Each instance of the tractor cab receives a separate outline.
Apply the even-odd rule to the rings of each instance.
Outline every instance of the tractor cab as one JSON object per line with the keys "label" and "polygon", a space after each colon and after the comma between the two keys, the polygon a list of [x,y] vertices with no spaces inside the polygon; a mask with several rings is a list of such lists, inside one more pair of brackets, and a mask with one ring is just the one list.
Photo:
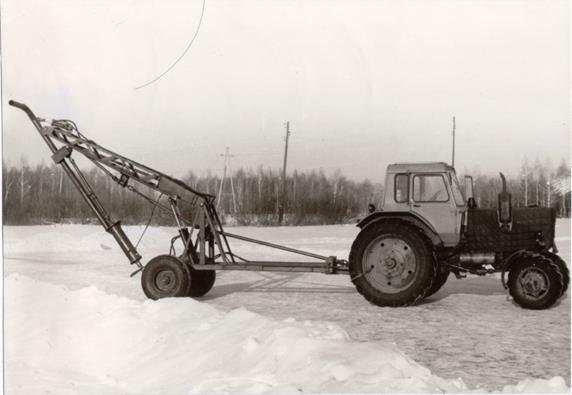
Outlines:
{"label": "tractor cab", "polygon": [[440,238],[444,246],[449,247],[459,244],[462,226],[467,208],[466,202],[461,190],[454,168],[443,162],[434,163],[399,163],[389,165],[387,169],[382,211],[386,212],[401,213],[415,217],[427,224]]}

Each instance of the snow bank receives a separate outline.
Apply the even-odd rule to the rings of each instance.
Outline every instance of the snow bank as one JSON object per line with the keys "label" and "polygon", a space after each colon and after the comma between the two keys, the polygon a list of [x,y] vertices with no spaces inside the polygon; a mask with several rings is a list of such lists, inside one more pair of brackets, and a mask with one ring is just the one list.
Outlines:
{"label": "snow bank", "polygon": [[17,275],[10,275],[6,280],[6,373],[6,385],[10,393],[29,393],[49,389],[57,393],[74,392],[81,387],[81,392],[104,393],[114,392],[123,393],[214,393],[233,392],[250,393],[273,392],[457,392],[466,388],[461,381],[447,381],[435,376],[402,354],[395,346],[377,343],[359,343],[351,341],[339,326],[319,322],[273,321],[240,308],[227,313],[191,299],[179,299],[139,302],[103,293],[93,287],[72,291]]}
{"label": "snow bank", "polygon": [[[275,321],[242,309],[225,312],[191,299],[173,299],[140,302],[104,293],[93,287],[73,291],[16,274],[5,278],[5,382],[8,394],[54,393],[125,393],[284,393],[402,393],[471,392],[461,380],[446,380],[436,376],[403,354],[394,345],[377,342],[353,342],[339,326],[323,322]],[[562,378],[527,381],[505,388],[505,392],[570,392]]]}
{"label": "snow bank", "polygon": [[502,393],[515,393],[538,394],[542,394],[555,393],[560,394],[565,393],[569,394],[571,389],[567,387],[564,379],[558,376],[548,380],[538,379],[526,379],[513,386],[505,386]]}

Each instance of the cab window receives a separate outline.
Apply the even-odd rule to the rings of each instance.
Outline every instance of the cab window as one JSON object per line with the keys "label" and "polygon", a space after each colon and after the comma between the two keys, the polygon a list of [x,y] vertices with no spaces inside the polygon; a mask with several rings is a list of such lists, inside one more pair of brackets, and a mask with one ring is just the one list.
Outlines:
{"label": "cab window", "polygon": [[449,200],[449,196],[443,176],[435,174],[433,175],[416,175],[413,179],[413,200],[416,202],[445,202]]}
{"label": "cab window", "polygon": [[405,203],[409,201],[409,174],[397,174],[395,177],[395,189],[394,187],[395,194],[394,198],[395,202],[400,203]]}
{"label": "cab window", "polygon": [[453,195],[455,202],[457,206],[464,206],[465,204],[465,200],[462,193],[456,176],[454,175],[452,178],[452,183],[451,183]]}

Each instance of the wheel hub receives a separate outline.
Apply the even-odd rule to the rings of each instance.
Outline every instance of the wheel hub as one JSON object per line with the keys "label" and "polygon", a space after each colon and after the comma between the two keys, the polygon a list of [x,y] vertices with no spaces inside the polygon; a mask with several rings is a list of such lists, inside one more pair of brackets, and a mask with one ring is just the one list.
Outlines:
{"label": "wheel hub", "polygon": [[163,270],[158,272],[155,278],[155,284],[158,289],[162,291],[167,292],[173,290],[176,284],[176,278],[175,274],[170,270]]}
{"label": "wheel hub", "polygon": [[538,298],[543,296],[547,291],[549,287],[549,281],[545,273],[537,268],[532,267],[527,270],[523,271],[519,277],[519,282],[525,295],[526,295],[532,298]]}
{"label": "wheel hub", "polygon": [[384,261],[387,269],[391,269],[395,267],[397,264],[397,262],[392,258],[388,258]]}
{"label": "wheel hub", "polygon": [[364,273],[369,282],[377,289],[386,293],[396,293],[407,289],[411,284],[415,278],[416,264],[415,254],[409,244],[400,238],[383,236],[372,241],[366,249],[364,258],[362,262]]}

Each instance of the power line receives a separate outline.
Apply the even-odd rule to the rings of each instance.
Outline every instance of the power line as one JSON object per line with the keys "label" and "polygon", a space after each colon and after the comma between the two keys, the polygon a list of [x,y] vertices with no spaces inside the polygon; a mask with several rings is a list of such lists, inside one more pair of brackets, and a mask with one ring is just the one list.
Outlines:
{"label": "power line", "polygon": [[187,46],[181,55],[162,73],[153,79],[142,85],[138,86],[133,89],[137,90],[146,87],[157,81],[173,69],[176,65],[186,54],[191,47],[195,40],[197,36],[201,26],[203,18],[205,7],[206,0],[203,0],[201,13],[199,21],[195,32],[192,38]]}

